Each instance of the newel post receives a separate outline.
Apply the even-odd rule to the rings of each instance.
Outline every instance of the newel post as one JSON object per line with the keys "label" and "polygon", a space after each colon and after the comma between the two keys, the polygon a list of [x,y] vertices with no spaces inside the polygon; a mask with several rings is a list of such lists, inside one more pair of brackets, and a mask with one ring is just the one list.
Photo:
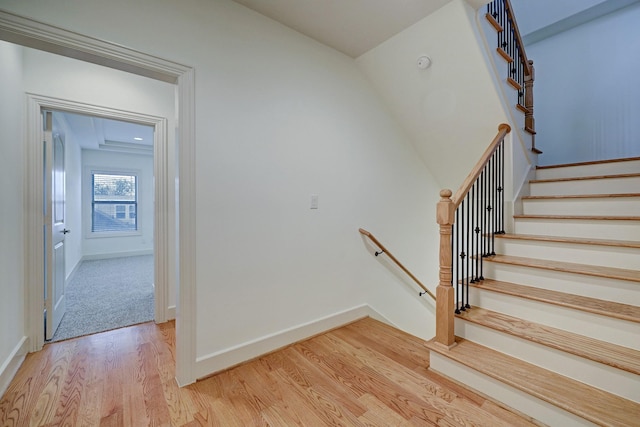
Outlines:
{"label": "newel post", "polygon": [[532,136],[532,150],[536,152],[535,143],[535,130],[534,107],[534,102],[533,89],[535,78],[535,70],[533,64],[533,60],[528,60],[529,70],[530,68],[530,74],[525,76],[524,80],[525,92],[525,99],[524,106],[527,110],[525,114],[525,128]]}
{"label": "newel post", "polygon": [[436,342],[449,348],[455,345],[454,322],[454,289],[452,285],[452,226],[454,222],[454,215],[455,211],[453,202],[451,199],[452,191],[448,189],[444,189],[439,192],[441,198],[437,205],[437,210],[436,214],[440,232],[439,257],[439,283],[436,290]]}

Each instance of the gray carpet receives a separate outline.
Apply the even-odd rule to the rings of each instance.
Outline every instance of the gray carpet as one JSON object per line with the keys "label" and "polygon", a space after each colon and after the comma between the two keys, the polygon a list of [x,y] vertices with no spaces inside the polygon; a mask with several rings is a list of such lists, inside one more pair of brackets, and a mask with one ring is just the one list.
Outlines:
{"label": "gray carpet", "polygon": [[154,320],[153,255],[87,261],[83,261],[66,288],[66,312],[58,328],[51,341],[57,341]]}

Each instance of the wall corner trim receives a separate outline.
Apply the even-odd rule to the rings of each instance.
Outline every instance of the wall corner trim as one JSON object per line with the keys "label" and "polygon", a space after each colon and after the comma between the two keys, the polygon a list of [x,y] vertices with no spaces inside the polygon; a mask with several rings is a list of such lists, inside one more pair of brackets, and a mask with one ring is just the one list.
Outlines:
{"label": "wall corner trim", "polygon": [[0,365],[0,396],[4,395],[11,381],[14,377],[25,358],[28,351],[28,337],[24,336],[22,338],[14,348],[7,359]]}
{"label": "wall corner trim", "polygon": [[273,333],[242,344],[196,358],[195,376],[200,379],[230,368],[295,343],[366,317],[378,319],[384,318],[366,303],[355,307]]}

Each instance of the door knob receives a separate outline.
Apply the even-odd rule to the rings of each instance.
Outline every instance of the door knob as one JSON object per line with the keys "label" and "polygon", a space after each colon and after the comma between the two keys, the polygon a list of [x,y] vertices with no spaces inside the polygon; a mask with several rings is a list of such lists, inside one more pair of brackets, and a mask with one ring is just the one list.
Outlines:
{"label": "door knob", "polygon": [[71,230],[65,229],[64,228],[61,232],[61,233],[66,234],[71,232]]}

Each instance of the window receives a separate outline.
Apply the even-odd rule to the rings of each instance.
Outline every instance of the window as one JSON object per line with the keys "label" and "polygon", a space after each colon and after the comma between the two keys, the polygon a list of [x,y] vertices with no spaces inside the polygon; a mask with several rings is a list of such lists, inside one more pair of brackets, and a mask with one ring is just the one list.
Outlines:
{"label": "window", "polygon": [[137,215],[137,176],[127,174],[92,173],[92,232],[129,232],[138,230]]}

